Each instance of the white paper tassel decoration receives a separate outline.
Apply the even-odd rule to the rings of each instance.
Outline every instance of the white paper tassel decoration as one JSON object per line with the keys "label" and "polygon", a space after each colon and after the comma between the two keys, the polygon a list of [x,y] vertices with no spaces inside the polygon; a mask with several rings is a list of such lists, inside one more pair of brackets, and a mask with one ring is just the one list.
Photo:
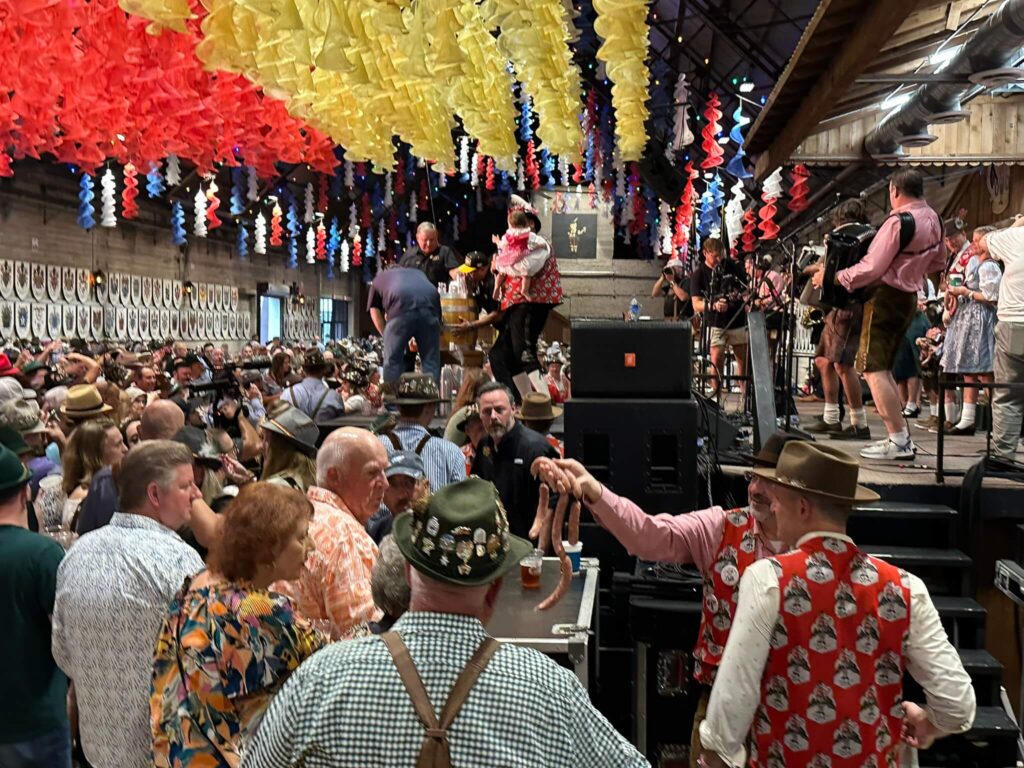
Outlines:
{"label": "white paper tassel decoration", "polygon": [[674,95],[675,106],[673,140],[671,145],[673,150],[679,151],[693,143],[694,136],[688,125],[688,87],[685,74],[680,73],[675,86]]}
{"label": "white paper tassel decoration", "polygon": [[731,189],[732,196],[725,208],[725,224],[728,238],[728,242],[730,246],[743,234],[743,219],[744,209],[743,202],[746,197],[743,181],[739,180]]}
{"label": "white paper tassel decoration", "polygon": [[526,191],[524,164],[521,159],[517,158],[516,163],[516,185],[517,191]]}
{"label": "white paper tassel decoration", "polygon": [[257,201],[259,197],[258,177],[255,168],[250,166],[246,168],[247,191],[246,196],[249,201]]}
{"label": "white paper tassel decoration", "polygon": [[312,183],[307,183],[305,187],[304,196],[304,210],[303,219],[305,223],[312,223],[314,216],[314,192]]}
{"label": "white paper tassel decoration", "polygon": [[262,211],[260,211],[255,218],[254,235],[255,240],[254,247],[255,254],[266,255],[266,235],[267,221]]}
{"label": "white paper tassel decoration", "polygon": [[459,173],[465,175],[469,175],[469,140],[468,136],[462,136],[460,139],[459,166]]}
{"label": "white paper tassel decoration", "polygon": [[614,193],[617,197],[622,198],[626,196],[627,192],[627,175],[625,170],[625,166],[616,148],[613,152],[613,166],[616,176],[616,180]]}
{"label": "white paper tassel decoration", "polygon": [[207,222],[206,218],[207,200],[206,194],[203,189],[198,187],[194,200],[194,234],[199,237],[207,237]]}
{"label": "white paper tassel decoration", "polygon": [[780,167],[767,177],[764,182],[762,192],[762,198],[777,199],[782,195],[783,189],[782,168]]}
{"label": "white paper tassel decoration", "polygon": [[385,176],[385,183],[383,199],[383,203],[386,208],[390,208],[393,207],[393,196],[392,173],[388,172]]}
{"label": "white paper tassel decoration", "polygon": [[346,159],[344,163],[344,175],[343,182],[345,187],[351,189],[354,185],[354,167],[352,162]]}
{"label": "white paper tassel decoration", "polygon": [[115,212],[115,196],[116,188],[115,179],[112,171],[108,168],[104,173],[101,179],[101,216],[100,225],[104,227],[116,227],[117,222]]}
{"label": "white paper tassel decoration", "polygon": [[442,189],[446,188],[447,182],[447,176],[443,169],[438,169],[438,188]]}
{"label": "white paper tassel decoration", "polygon": [[659,211],[659,230],[660,250],[662,254],[671,254],[673,249],[672,214],[671,206],[664,200],[660,202]]}
{"label": "white paper tassel decoration", "polygon": [[408,218],[411,223],[416,223],[418,214],[417,197],[417,192],[414,190],[410,192],[408,206],[409,204],[409,211]]}
{"label": "white paper tassel decoration", "polygon": [[472,161],[470,171],[471,178],[470,179],[471,186],[475,189],[479,187],[480,180],[477,171],[479,153],[473,152]]}
{"label": "white paper tassel decoration", "polygon": [[559,158],[558,163],[558,168],[560,184],[564,186],[568,186],[570,182],[569,160],[564,156]]}
{"label": "white paper tassel decoration", "polygon": [[354,239],[358,233],[358,218],[356,204],[352,202],[349,212],[349,223],[348,232],[349,239]]}
{"label": "white paper tassel decoration", "polygon": [[168,186],[178,186],[181,182],[181,172],[179,160],[175,154],[169,154],[167,158],[165,177]]}
{"label": "white paper tassel decoration", "polygon": [[307,227],[306,232],[306,264],[315,264],[315,231],[313,227]]}
{"label": "white paper tassel decoration", "polygon": [[387,248],[386,227],[386,223],[383,218],[379,221],[378,230],[377,249],[378,257],[382,257]]}
{"label": "white paper tassel decoration", "polygon": [[350,248],[347,240],[343,240],[339,249],[338,262],[338,266],[341,272],[346,273],[349,271],[349,256]]}

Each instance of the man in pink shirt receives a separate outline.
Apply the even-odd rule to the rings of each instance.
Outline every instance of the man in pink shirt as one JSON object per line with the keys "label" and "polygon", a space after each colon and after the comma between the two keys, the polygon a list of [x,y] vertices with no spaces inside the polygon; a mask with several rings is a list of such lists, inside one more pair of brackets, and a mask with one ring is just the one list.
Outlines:
{"label": "man in pink shirt", "polygon": [[[557,493],[569,493],[584,500],[596,520],[619,540],[631,554],[642,559],[676,563],[693,563],[704,577],[702,614],[698,640],[694,650],[694,678],[702,685],[702,693],[695,716],[691,738],[691,766],[695,766],[701,750],[698,729],[727,639],[738,598],[739,580],[746,568],[757,560],[777,554],[785,548],[776,540],[776,523],[766,485],[754,473],[748,473],[748,506],[730,510],[717,506],[679,515],[649,515],[631,501],[615,494],[600,483],[579,463],[573,460],[540,459],[532,466],[542,481]],[[777,431],[766,440],[761,450],[752,460],[756,466],[774,468],[785,443],[802,438]]]}
{"label": "man in pink shirt", "polygon": [[[902,412],[904,408],[891,370],[903,337],[917,310],[917,292],[927,274],[944,269],[945,260],[941,219],[924,199],[923,177],[919,171],[907,167],[897,171],[890,177],[889,194],[892,211],[879,228],[864,258],[857,264],[836,274],[836,282],[850,291],[867,287],[869,296],[864,306],[859,348],[855,363],[856,370],[863,374],[871,391],[875,405],[886,426],[888,437],[860,451],[865,459],[911,459],[917,454]],[[914,220],[914,236],[901,248],[901,215],[908,212]],[[820,287],[825,273],[819,271],[813,278],[815,286]]]}

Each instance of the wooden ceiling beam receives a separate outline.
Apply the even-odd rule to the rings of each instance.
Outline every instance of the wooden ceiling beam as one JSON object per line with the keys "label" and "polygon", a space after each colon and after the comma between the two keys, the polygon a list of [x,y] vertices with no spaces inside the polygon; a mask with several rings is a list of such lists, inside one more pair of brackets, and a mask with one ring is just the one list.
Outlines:
{"label": "wooden ceiling beam", "polygon": [[876,56],[881,48],[913,11],[917,3],[907,0],[873,0],[838,52],[799,105],[791,114],[791,118],[767,149],[759,155],[755,168],[755,179],[762,179],[778,166],[784,163],[793,151],[823,118],[830,113],[837,99]]}

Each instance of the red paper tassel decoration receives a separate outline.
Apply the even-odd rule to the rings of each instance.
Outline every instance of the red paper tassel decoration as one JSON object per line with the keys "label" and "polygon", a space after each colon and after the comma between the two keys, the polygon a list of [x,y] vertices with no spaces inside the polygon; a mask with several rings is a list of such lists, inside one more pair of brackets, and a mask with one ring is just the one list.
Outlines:
{"label": "red paper tassel decoration", "polygon": [[598,207],[597,194],[595,185],[591,182],[588,186],[588,191],[589,205],[591,209],[595,209]]}
{"label": "red paper tassel decoration", "polygon": [[744,226],[743,234],[741,240],[744,253],[754,253],[757,245],[757,236],[756,232],[757,224],[757,217],[752,209],[745,211],[743,218]]}
{"label": "red paper tassel decoration", "polygon": [[355,172],[358,178],[362,178],[366,176],[366,162],[356,162],[355,165]]}
{"label": "red paper tassel decoration", "polygon": [[534,139],[530,139],[527,143],[526,152],[526,156],[524,164],[526,175],[529,181],[530,190],[538,190],[541,184],[539,167],[536,159]]}
{"label": "red paper tassel decoration", "polygon": [[676,212],[675,229],[673,239],[674,255],[682,259],[687,255],[690,230],[694,211],[694,180],[699,177],[699,172],[694,169],[692,160],[686,164],[685,169],[687,176],[687,182],[681,195],[680,202]]}
{"label": "red paper tassel decoration", "polygon": [[758,213],[760,220],[759,228],[761,233],[760,239],[763,241],[776,239],[780,228],[775,224],[774,219],[777,212],[777,208],[775,204],[777,198],[767,196],[762,193],[762,199],[764,203]]}
{"label": "red paper tassel decoration", "polygon": [[271,230],[270,245],[276,247],[280,247],[282,243],[283,228],[281,223],[282,211],[279,205],[275,203],[272,213],[271,222]]}
{"label": "red paper tassel decoration", "polygon": [[701,164],[701,169],[710,169],[720,166],[723,161],[724,150],[718,142],[718,136],[721,131],[721,127],[718,121],[722,118],[722,113],[720,109],[721,103],[716,93],[712,92],[709,96],[703,114],[707,121],[701,132],[703,138],[702,145],[705,157]]}
{"label": "red paper tassel decoration", "polygon": [[351,254],[351,266],[358,267],[362,265],[362,247],[359,235],[354,236]]}
{"label": "red paper tassel decoration", "polygon": [[581,184],[584,179],[583,173],[583,169],[582,165],[578,164],[574,164],[573,167],[574,169],[572,177],[572,181],[577,184]]}
{"label": "red paper tassel decoration", "polygon": [[317,227],[316,231],[315,252],[316,260],[322,261],[326,260],[326,230],[322,220]]}
{"label": "red paper tassel decoration", "polygon": [[404,196],[407,191],[405,173],[406,163],[404,157],[399,157],[396,166],[394,186],[394,192],[396,196]]}
{"label": "red paper tassel decoration", "polygon": [[372,213],[369,195],[364,194],[361,199],[360,222],[361,228],[366,229],[371,228],[373,223],[372,218]]}
{"label": "red paper tassel decoration", "polygon": [[206,193],[208,202],[206,213],[207,225],[207,229],[211,230],[221,226],[222,222],[218,217],[216,212],[220,205],[220,201],[217,195],[217,187],[215,181],[211,179],[211,184]]}
{"label": "red paper tassel decoration", "polygon": [[486,190],[491,191],[495,190],[495,167],[493,158],[487,158],[486,169],[486,175],[485,186]]}
{"label": "red paper tassel decoration", "polygon": [[0,177],[13,177],[14,174],[11,165],[11,157],[5,152],[0,150]]}
{"label": "red paper tassel decoration", "polygon": [[791,178],[793,183],[790,190],[790,200],[787,206],[791,212],[800,212],[805,210],[809,207],[808,196],[809,188],[808,184],[809,172],[805,165],[801,164],[797,164],[791,172]]}
{"label": "red paper tassel decoration", "polygon": [[320,174],[318,177],[318,189],[317,210],[322,213],[326,213],[329,204],[328,189],[328,180],[326,175]]}
{"label": "red paper tassel decoration", "polygon": [[131,162],[124,165],[124,188],[122,194],[122,216],[126,219],[133,219],[138,217],[138,206],[136,202],[136,198],[138,194],[137,170]]}

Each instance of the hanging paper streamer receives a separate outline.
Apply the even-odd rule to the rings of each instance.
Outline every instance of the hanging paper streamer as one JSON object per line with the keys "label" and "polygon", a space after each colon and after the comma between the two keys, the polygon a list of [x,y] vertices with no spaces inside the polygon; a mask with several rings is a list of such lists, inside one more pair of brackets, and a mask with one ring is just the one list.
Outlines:
{"label": "hanging paper streamer", "polygon": [[173,245],[178,246],[183,246],[187,243],[185,223],[185,214],[182,204],[178,201],[172,202],[171,219],[171,240]]}
{"label": "hanging paper streamer", "polygon": [[777,237],[779,229],[774,220],[777,210],[775,203],[782,194],[782,170],[778,167],[764,182],[761,198],[764,204],[758,213],[760,220],[759,228],[761,233],[761,240],[772,240]]}
{"label": "hanging paper streamer", "polygon": [[462,177],[461,181],[466,184],[469,180],[470,167],[469,148],[469,137],[464,135],[459,138],[459,162],[458,169]]}
{"label": "hanging paper streamer", "polygon": [[13,177],[14,173],[11,164],[11,156],[5,151],[0,150],[0,178],[6,178]]}
{"label": "hanging paper streamer", "polygon": [[138,193],[138,188],[137,171],[135,167],[132,163],[126,163],[123,170],[124,182],[124,188],[122,192],[122,216],[126,219],[135,219],[138,215],[138,207],[136,200]]}
{"label": "hanging paper streamer", "polygon": [[397,161],[395,175],[394,190],[396,195],[400,197],[405,196],[407,189],[407,184],[405,174],[405,168],[406,160],[404,156],[400,156]]}
{"label": "hanging paper streamer", "polygon": [[280,247],[283,242],[282,237],[283,233],[282,222],[282,210],[279,203],[275,201],[272,211],[271,222],[271,230],[270,245],[273,247]]}
{"label": "hanging paper streamer", "polygon": [[746,117],[742,110],[742,99],[733,114],[734,125],[729,135],[731,141],[737,145],[736,151],[726,168],[727,172],[740,179],[751,178],[752,175],[744,163],[745,153],[743,146],[744,142],[744,137],[741,129],[750,123],[750,118]]}
{"label": "hanging paper streamer", "polygon": [[299,238],[296,236],[290,238],[287,243],[288,259],[286,266],[289,269],[298,269],[298,242]]}
{"label": "hanging paper streamer", "polygon": [[525,191],[526,187],[525,169],[521,160],[517,158],[516,165],[516,185],[517,191]]}
{"label": "hanging paper streamer", "polygon": [[339,249],[341,244],[341,240],[338,221],[336,217],[332,217],[328,232],[325,255],[327,264],[327,275],[328,279],[334,279],[334,268]]}
{"label": "hanging paper streamer", "polygon": [[261,210],[255,218],[254,229],[254,236],[255,238],[254,247],[255,254],[266,255],[266,245],[267,225],[266,218]]}
{"label": "hanging paper streamer", "polygon": [[314,264],[316,260],[316,234],[313,227],[308,227],[306,230],[306,247],[305,251],[306,261],[307,264]]}
{"label": "hanging paper streamer", "polygon": [[797,164],[793,169],[790,175],[793,182],[789,193],[790,199],[787,206],[790,211],[795,213],[803,211],[807,209],[809,205],[808,198],[809,188],[808,184],[809,172],[806,166],[802,164]]}
{"label": "hanging paper streamer", "polygon": [[568,186],[570,182],[570,164],[568,159],[565,155],[558,158],[558,168],[559,180],[562,185]]}
{"label": "hanging paper streamer", "polygon": [[707,122],[700,132],[703,138],[702,146],[705,156],[701,163],[701,168],[706,170],[720,166],[723,162],[724,150],[718,142],[718,137],[721,132],[721,126],[718,121],[723,117],[720,108],[721,104],[717,93],[711,92],[705,105],[704,116]]}
{"label": "hanging paper streamer", "polygon": [[711,188],[714,181],[708,185],[701,198],[701,208],[698,231],[703,238],[716,236],[716,232],[720,233],[721,225],[721,221],[715,201],[716,196],[715,191]]}
{"label": "hanging paper streamer", "polygon": [[493,158],[487,158],[486,167],[485,189],[492,192],[496,187],[495,166]]}
{"label": "hanging paper streamer", "polygon": [[[378,224],[377,252],[379,257],[386,255],[387,243],[387,226],[386,221],[382,218]],[[452,238],[454,242],[457,238],[457,232],[456,236]]]}
{"label": "hanging paper streamer", "polygon": [[310,223],[313,221],[314,211],[314,192],[312,183],[306,183],[304,191],[304,203],[303,222]]}
{"label": "hanging paper streamer", "polygon": [[326,175],[322,174],[318,174],[317,201],[317,211],[321,213],[326,213],[329,204],[328,191],[328,179]]}
{"label": "hanging paper streamer", "polygon": [[547,149],[542,147],[541,152],[541,160],[544,177],[543,186],[547,189],[553,189],[555,185],[555,175],[556,161],[555,157],[548,152]]}
{"label": "hanging paper streamer", "polygon": [[688,251],[688,245],[694,209],[694,201],[696,194],[693,181],[699,176],[699,171],[695,170],[691,161],[686,164],[685,169],[687,176],[687,182],[681,195],[680,202],[676,212],[676,225],[674,241],[674,254],[685,261]]}
{"label": "hanging paper streamer", "polygon": [[344,186],[351,191],[355,184],[355,176],[353,163],[346,159],[344,163]]}
{"label": "hanging paper streamer", "polygon": [[742,238],[743,252],[749,254],[755,252],[757,245],[757,236],[756,232],[757,226],[757,216],[752,209],[745,211],[743,218],[743,233]]}
{"label": "hanging paper streamer", "polygon": [[523,94],[521,98],[520,131],[520,138],[525,142],[533,139],[532,118],[532,107],[529,95]]}
{"label": "hanging paper streamer", "polygon": [[355,239],[358,235],[359,228],[357,208],[354,202],[350,205],[349,212],[349,216],[348,235],[349,239]]}
{"label": "hanging paper streamer", "polygon": [[386,173],[384,186],[383,205],[387,208],[391,208],[393,205],[392,178],[392,173]]}
{"label": "hanging paper streamer", "polygon": [[351,265],[354,267],[362,267],[362,244],[358,232],[353,239],[353,243],[351,253]]}
{"label": "hanging paper streamer", "polygon": [[529,186],[531,190],[536,190],[540,188],[540,172],[536,157],[536,152],[534,142],[532,139],[527,142],[524,166],[524,170],[526,177],[529,181]]}
{"label": "hanging paper streamer", "polygon": [[247,259],[249,254],[248,247],[248,233],[244,222],[239,222],[236,237],[236,250],[240,259]]}
{"label": "hanging paper streamer", "polygon": [[92,177],[88,174],[83,172],[80,182],[79,205],[77,220],[78,225],[87,230],[92,229],[95,225],[93,201],[94,197]]}
{"label": "hanging paper streamer", "polygon": [[231,191],[229,201],[229,211],[233,216],[237,216],[243,213],[246,207],[245,202],[245,193],[243,187],[243,168],[231,168]]}
{"label": "hanging paper streamer", "polygon": [[471,172],[470,183],[472,188],[477,189],[481,181],[481,177],[484,175],[486,167],[486,158],[477,152],[474,152],[471,164]]}
{"label": "hanging paper streamer", "polygon": [[259,187],[258,176],[255,168],[251,166],[246,168],[246,179],[247,183],[246,196],[251,203],[259,200]]}
{"label": "hanging paper streamer", "polygon": [[112,171],[108,168],[101,177],[101,216],[100,225],[103,227],[116,227],[115,204],[115,179]]}
{"label": "hanging paper streamer", "polygon": [[193,231],[196,236],[201,237],[206,237],[208,233],[207,226],[206,212],[207,200],[206,194],[200,186],[197,190],[194,199],[194,216]]}
{"label": "hanging paper streamer", "polygon": [[160,170],[160,163],[156,161],[151,161],[149,165],[150,169],[146,176],[147,180],[146,189],[148,198],[155,198],[161,196],[164,191],[164,181],[163,176]]}
{"label": "hanging paper streamer", "polygon": [[165,175],[167,184],[173,187],[181,184],[181,172],[179,158],[174,154],[167,155],[167,165]]}
{"label": "hanging paper streamer", "polygon": [[368,267],[370,262],[376,261],[377,250],[374,243],[374,238],[372,229],[367,231],[365,242],[365,249],[363,253],[364,261]]}
{"label": "hanging paper streamer", "polygon": [[658,245],[657,252],[661,255],[671,255],[673,250],[672,212],[671,207],[667,201],[662,200],[659,205],[658,219],[659,223],[658,234]]}
{"label": "hanging paper streamer", "polygon": [[338,254],[339,252],[339,268],[343,273],[347,273],[349,270],[349,263],[350,247],[347,240],[340,243]]}
{"label": "hanging paper streamer", "polygon": [[294,201],[290,202],[285,216],[286,220],[286,227],[290,238],[295,241],[301,230],[297,207]]}
{"label": "hanging paper streamer", "polygon": [[[680,72],[677,79],[673,95],[674,105],[673,140],[670,148],[677,152],[690,145],[694,140],[694,136],[688,124],[689,96],[689,90],[685,74]],[[674,159],[674,154],[669,156]]]}
{"label": "hanging paper streamer", "polygon": [[738,180],[731,190],[731,197],[725,211],[725,222],[729,248],[734,248],[742,233],[744,209],[743,202],[746,198],[745,189],[742,181]]}
{"label": "hanging paper streamer", "polygon": [[211,178],[209,187],[206,193],[207,201],[208,205],[206,211],[207,229],[211,230],[221,226],[222,222],[217,215],[217,211],[220,205],[220,201],[217,193],[219,190],[215,178]]}
{"label": "hanging paper streamer", "polygon": [[321,261],[326,260],[326,250],[327,232],[322,219],[316,227],[315,240],[315,254],[316,260]]}

